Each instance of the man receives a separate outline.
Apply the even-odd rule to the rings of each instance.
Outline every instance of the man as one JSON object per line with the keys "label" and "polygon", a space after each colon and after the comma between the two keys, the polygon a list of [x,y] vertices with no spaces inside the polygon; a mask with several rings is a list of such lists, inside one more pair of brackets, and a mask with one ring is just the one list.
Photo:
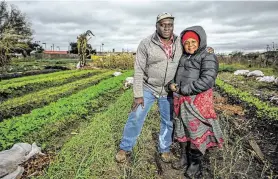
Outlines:
{"label": "man", "polygon": [[136,142],[138,136],[140,135],[143,124],[148,113],[153,104],[157,99],[159,108],[161,120],[160,124],[159,145],[158,149],[161,155],[162,162],[170,162],[171,159],[170,154],[170,146],[172,143],[172,133],[173,129],[172,116],[172,97],[165,91],[164,87],[169,81],[173,79],[182,53],[182,49],[180,41],[180,38],[173,34],[174,24],[174,17],[169,13],[163,13],[157,16],[155,33],[141,41],[138,47],[134,67],[135,71],[134,76],[134,84],[133,86],[134,100],[131,113],[130,113],[126,124],[124,128],[123,136],[120,145],[120,149],[116,156],[116,160],[119,162],[125,162],[127,157],[127,153],[131,151]]}

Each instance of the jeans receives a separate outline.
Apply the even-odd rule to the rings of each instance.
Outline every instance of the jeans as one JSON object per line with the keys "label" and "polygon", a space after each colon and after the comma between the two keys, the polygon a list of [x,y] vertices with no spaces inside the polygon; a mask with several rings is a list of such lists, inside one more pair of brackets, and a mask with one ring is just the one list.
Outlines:
{"label": "jeans", "polygon": [[128,119],[125,125],[122,139],[120,145],[120,149],[127,151],[131,151],[135,144],[137,139],[140,134],[146,117],[152,106],[157,99],[160,113],[160,125],[159,142],[158,151],[162,153],[170,151],[170,146],[172,143],[173,122],[172,120],[173,100],[173,96],[164,96],[157,98],[149,89],[144,89],[143,97],[144,99],[144,110],[141,105],[134,111],[130,112]]}

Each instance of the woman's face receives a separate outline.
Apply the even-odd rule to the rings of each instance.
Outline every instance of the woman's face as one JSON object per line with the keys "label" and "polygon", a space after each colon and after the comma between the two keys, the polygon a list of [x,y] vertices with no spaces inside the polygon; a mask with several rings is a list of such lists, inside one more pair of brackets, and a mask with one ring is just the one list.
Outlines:
{"label": "woman's face", "polygon": [[198,41],[194,40],[196,39],[190,38],[188,39],[184,42],[184,50],[189,54],[194,54],[195,51],[199,48],[199,44]]}

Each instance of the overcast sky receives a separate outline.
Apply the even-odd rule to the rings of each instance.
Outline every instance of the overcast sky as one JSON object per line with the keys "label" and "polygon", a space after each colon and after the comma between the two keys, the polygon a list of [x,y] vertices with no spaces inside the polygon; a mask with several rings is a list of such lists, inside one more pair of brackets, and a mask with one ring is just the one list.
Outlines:
{"label": "overcast sky", "polygon": [[175,27],[174,32],[178,34],[187,27],[194,25],[202,25],[206,31],[208,38],[208,45],[213,47],[218,52],[229,52],[237,50],[246,51],[250,51],[265,50],[268,43],[272,48],[272,42],[278,45],[278,2],[268,1],[257,1],[249,2],[235,1],[231,2],[219,1],[154,1],[148,0],[126,1],[64,1],[53,0],[51,1],[6,1],[10,4],[16,5],[21,11],[25,13],[30,21],[35,32],[34,39],[47,44],[47,49],[50,49],[50,45],[60,46],[62,50],[67,50],[70,42],[76,41],[76,37],[87,30],[91,30],[95,36],[90,41],[91,45],[99,51],[102,42],[104,51],[112,50],[114,47],[116,51],[122,51],[122,48],[132,51],[136,51],[138,44],[142,39],[155,32],[155,28],[156,16],[162,12],[171,12],[175,18]]}

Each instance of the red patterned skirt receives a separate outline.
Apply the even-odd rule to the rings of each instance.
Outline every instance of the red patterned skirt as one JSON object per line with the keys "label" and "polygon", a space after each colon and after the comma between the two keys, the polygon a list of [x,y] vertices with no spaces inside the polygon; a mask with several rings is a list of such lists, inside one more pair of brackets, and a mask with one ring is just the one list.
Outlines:
{"label": "red patterned skirt", "polygon": [[224,143],[222,132],[214,109],[213,98],[213,91],[214,90],[210,89],[197,95],[191,96],[185,96],[174,94],[174,107],[175,129],[175,135],[176,139],[180,142],[185,142],[189,141],[198,149],[204,154],[207,149],[215,146],[222,147],[223,141]]}

